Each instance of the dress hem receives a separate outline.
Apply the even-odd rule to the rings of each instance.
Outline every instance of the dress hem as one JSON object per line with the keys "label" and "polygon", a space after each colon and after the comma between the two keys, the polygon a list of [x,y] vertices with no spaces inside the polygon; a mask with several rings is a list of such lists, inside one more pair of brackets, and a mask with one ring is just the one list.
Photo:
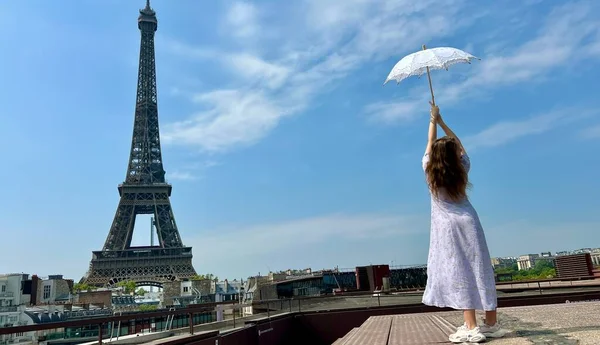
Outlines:
{"label": "dress hem", "polygon": [[446,304],[438,303],[433,303],[422,301],[422,303],[428,306],[431,306],[441,308],[450,308],[456,310],[467,310],[488,311],[493,311],[497,310],[497,305],[492,309],[482,308],[478,308],[466,307],[468,308],[463,307],[459,307],[455,305]]}

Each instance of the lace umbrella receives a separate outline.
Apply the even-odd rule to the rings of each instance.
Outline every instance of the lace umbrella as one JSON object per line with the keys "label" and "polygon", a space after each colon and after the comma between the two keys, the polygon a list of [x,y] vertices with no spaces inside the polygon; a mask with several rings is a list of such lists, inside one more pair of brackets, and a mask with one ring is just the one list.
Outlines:
{"label": "lace umbrella", "polygon": [[435,105],[435,101],[430,74],[430,69],[443,69],[447,70],[449,66],[459,63],[470,63],[474,59],[480,59],[470,54],[456,48],[446,47],[441,47],[428,49],[423,44],[423,50],[408,55],[403,58],[395,65],[383,84],[395,79],[397,83],[411,76],[419,76],[427,72],[432,101]]}

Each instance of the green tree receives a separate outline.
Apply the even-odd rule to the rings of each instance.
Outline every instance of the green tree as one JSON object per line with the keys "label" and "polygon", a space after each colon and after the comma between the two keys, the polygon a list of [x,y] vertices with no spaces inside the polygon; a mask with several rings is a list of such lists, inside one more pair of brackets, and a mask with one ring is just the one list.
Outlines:
{"label": "green tree", "polygon": [[83,283],[75,283],[73,286],[73,292],[75,293],[79,292],[92,291],[97,289],[97,287],[88,285],[89,284]]}
{"label": "green tree", "polygon": [[140,288],[136,290],[135,293],[136,295],[140,296],[144,296],[146,294],[146,290],[142,288]]}
{"label": "green tree", "polygon": [[116,283],[117,287],[121,287],[123,288],[125,293],[128,294],[135,292],[136,287],[136,283],[133,281],[121,281],[121,282]]}
{"label": "green tree", "polygon": [[208,274],[203,274],[199,275],[197,274],[190,279],[192,280],[209,280],[213,281],[218,282],[218,277],[210,273],[206,273]]}
{"label": "green tree", "polygon": [[138,308],[139,311],[153,311],[157,310],[157,306],[155,305],[140,304]]}
{"label": "green tree", "polygon": [[552,264],[549,260],[538,260],[535,265],[531,269],[527,270],[518,270],[518,266],[516,263],[508,267],[494,269],[497,274],[511,274],[515,281],[525,280],[548,279],[556,277],[556,273],[555,269]]}

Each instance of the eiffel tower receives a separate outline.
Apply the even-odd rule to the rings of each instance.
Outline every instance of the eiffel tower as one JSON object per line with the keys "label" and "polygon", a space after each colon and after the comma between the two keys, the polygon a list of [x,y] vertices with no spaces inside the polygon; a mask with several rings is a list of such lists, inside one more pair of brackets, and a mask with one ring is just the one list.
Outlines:
{"label": "eiffel tower", "polygon": [[[135,117],[129,162],[125,182],[119,185],[120,201],[108,235],[102,250],[93,252],[89,270],[80,282],[95,286],[111,286],[121,281],[134,281],[139,285],[161,286],[164,282],[193,277],[196,273],[192,265],[192,247],[184,247],[180,237],[170,202],[172,186],[165,181],[160,141],[157,102],[154,37],[158,25],[155,11],[149,6],[151,1],[147,0],[145,8],[141,10],[138,20],[138,27],[141,32],[141,39]],[[136,218],[140,214],[154,214],[153,226],[157,230],[158,246],[132,247],[131,244]]]}

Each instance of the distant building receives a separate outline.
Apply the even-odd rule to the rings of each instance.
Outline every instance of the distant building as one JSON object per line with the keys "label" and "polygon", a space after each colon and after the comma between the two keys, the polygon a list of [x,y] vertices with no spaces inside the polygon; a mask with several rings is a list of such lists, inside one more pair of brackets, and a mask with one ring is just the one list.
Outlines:
{"label": "distant building", "polygon": [[[267,278],[268,282],[276,282],[283,281],[289,279],[294,279],[300,277],[307,277],[313,275],[313,271],[311,268],[306,268],[301,270],[293,269],[288,269],[284,271],[274,272],[269,272]],[[319,272],[314,272],[315,273],[321,273]]]}
{"label": "distant building", "polygon": [[557,278],[588,278],[594,276],[593,265],[590,253],[578,253],[580,254],[567,255],[561,256],[557,258],[556,263]]}
{"label": "distant building", "polygon": [[161,307],[184,306],[191,304],[195,304],[211,302],[210,296],[212,280],[208,279],[203,279],[201,280],[197,280],[177,281],[167,282],[163,284],[163,292],[161,298]]}
{"label": "distant building", "polygon": [[105,308],[109,309],[113,308],[112,298],[113,292],[108,289],[97,289],[90,291],[83,291],[79,292],[74,296],[73,301],[74,304],[87,305],[93,305],[101,308]]}
{"label": "distant building", "polygon": [[186,306],[190,304],[195,304],[217,302],[221,302],[233,300],[239,300],[243,294],[244,282],[236,280],[231,281],[227,280],[219,282],[215,282],[208,279],[202,280],[191,280],[170,282],[163,284],[163,292],[161,298],[161,307],[178,306]]}
{"label": "distant building", "polygon": [[62,304],[72,302],[72,297],[71,292],[73,288],[73,280],[64,280],[62,275],[51,275],[46,279],[40,279],[35,275],[31,278],[37,281],[37,294],[34,304],[36,305],[51,304]]}
{"label": "distant building", "polygon": [[[92,316],[108,315],[112,313],[110,306],[110,291],[98,292],[87,292],[72,296],[73,280],[63,279],[62,275],[53,275],[43,279],[35,275],[19,273],[17,274],[6,274],[0,275],[0,327],[20,326],[59,321],[76,318],[84,318]],[[32,332],[0,336],[0,344],[36,344],[44,339],[44,335]],[[99,300],[104,302],[96,304]]]}
{"label": "distant building", "polygon": [[534,267],[537,262],[544,261],[549,262],[553,267],[555,262],[556,257],[550,252],[543,252],[540,254],[531,254],[521,255],[517,260],[518,270],[528,270]]}
{"label": "distant building", "polygon": [[500,268],[509,267],[516,263],[517,263],[517,258],[511,257],[496,257],[498,258],[493,258],[491,259],[493,267],[496,268]]}
{"label": "distant building", "polygon": [[268,277],[268,281],[271,282],[284,281],[288,275],[286,272],[278,272],[280,273],[269,272]]}
{"label": "distant building", "polygon": [[549,263],[550,265],[554,267],[555,265],[555,263],[556,257],[551,254],[551,252],[542,252],[540,256],[535,260],[536,262],[545,261]]}
{"label": "distant building", "polygon": [[[27,325],[32,323],[25,314],[26,305],[30,292],[30,286],[25,297],[23,297],[23,282],[28,280],[28,274],[5,274],[0,276],[0,327],[7,327]],[[19,333],[17,334],[0,336],[0,343],[17,343],[33,341],[33,331],[27,334]]]}
{"label": "distant building", "polygon": [[517,263],[519,271],[520,270],[528,270],[534,267],[535,265],[536,259],[540,258],[538,254],[528,254],[526,255],[522,255],[518,258]]}
{"label": "distant building", "polygon": [[214,288],[215,302],[222,302],[236,300],[240,300],[240,298],[243,293],[243,281],[234,280],[229,282],[226,278],[224,281],[220,282],[214,283]]}
{"label": "distant building", "polygon": [[260,287],[267,284],[267,279],[264,277],[255,276],[257,277],[250,277],[244,282],[243,291],[241,298],[241,304],[245,305],[242,309],[242,316],[247,316],[253,314],[253,309],[252,304],[255,296],[258,292]]}
{"label": "distant building", "polygon": [[591,254],[591,259],[594,266],[600,266],[600,251],[592,253]]}
{"label": "distant building", "polygon": [[582,248],[580,249],[574,250],[569,254],[573,255],[578,254],[592,253],[594,249],[590,248]]}
{"label": "distant building", "polygon": [[556,256],[575,255],[578,254],[583,254],[588,253],[592,254],[600,252],[600,248],[580,248],[582,249],[578,249],[570,251],[561,251],[556,253]]}

